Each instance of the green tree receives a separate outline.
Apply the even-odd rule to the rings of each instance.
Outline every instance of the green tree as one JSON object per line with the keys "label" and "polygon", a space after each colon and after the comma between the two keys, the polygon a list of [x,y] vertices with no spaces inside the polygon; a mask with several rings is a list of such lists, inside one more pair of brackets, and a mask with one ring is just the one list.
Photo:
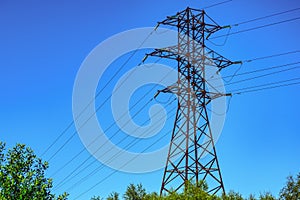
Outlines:
{"label": "green tree", "polygon": [[295,178],[292,176],[287,177],[287,182],[285,187],[280,191],[280,195],[279,199],[282,200],[299,200],[300,198],[300,172]]}
{"label": "green tree", "polygon": [[143,187],[142,184],[138,184],[135,186],[134,184],[130,184],[127,188],[127,189],[124,195],[123,196],[125,200],[143,200],[143,199],[146,195],[146,191]]}
{"label": "green tree", "polygon": [[92,200],[102,200],[104,199],[99,196],[95,196],[90,199]]}
{"label": "green tree", "polygon": [[152,193],[152,198],[147,198],[147,200],[149,199],[154,200],[221,200],[221,198],[214,195],[212,195],[208,194],[208,186],[205,181],[201,181],[196,184],[191,182],[187,182],[185,185],[185,190],[184,188],[183,192],[179,192],[179,193],[172,190],[167,194],[165,194],[161,197],[159,197],[156,193]]}
{"label": "green tree", "polygon": [[231,191],[227,194],[222,196],[222,199],[225,200],[243,200],[243,199],[242,195],[236,192],[232,191]]}
{"label": "green tree", "polygon": [[115,192],[114,192],[110,193],[110,194],[107,198],[107,200],[119,200],[119,193]]}
{"label": "green tree", "polygon": [[48,163],[43,161],[34,154],[33,150],[26,146],[22,144],[18,144],[14,147],[6,152],[5,143],[0,142],[0,200],[13,200],[17,199],[28,200],[55,200],[53,199],[62,200],[67,199],[67,195],[66,193],[57,197],[50,191],[52,187],[52,180],[45,177],[45,171],[48,167]]}
{"label": "green tree", "polygon": [[269,192],[267,192],[263,194],[260,194],[259,199],[262,200],[276,200],[276,198]]}
{"label": "green tree", "polygon": [[193,199],[202,200],[215,200],[220,199],[216,196],[208,194],[207,189],[208,191],[208,186],[206,182],[204,181],[199,181],[198,184],[193,183],[189,182],[186,184],[184,192],[181,195],[180,193],[181,199],[186,199],[195,200]]}
{"label": "green tree", "polygon": [[178,193],[171,188],[170,193],[169,193],[165,195],[162,196],[165,197],[161,199],[172,200],[178,200],[184,198],[184,195]]}
{"label": "green tree", "polygon": [[159,200],[163,199],[163,197],[159,197],[161,196],[157,194],[159,193],[154,192],[147,194],[144,198],[144,200]]}

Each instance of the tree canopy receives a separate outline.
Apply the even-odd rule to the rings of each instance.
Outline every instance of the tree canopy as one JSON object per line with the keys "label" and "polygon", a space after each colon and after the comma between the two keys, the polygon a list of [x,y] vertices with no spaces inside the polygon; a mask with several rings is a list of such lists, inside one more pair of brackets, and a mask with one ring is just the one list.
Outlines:
{"label": "tree canopy", "polygon": [[45,171],[48,167],[48,163],[43,161],[35,155],[31,148],[27,147],[23,144],[18,144],[14,147],[6,151],[6,146],[4,142],[0,142],[0,200],[13,200],[17,199],[28,200],[63,200],[67,199],[67,194],[60,195],[57,197],[51,193],[52,183],[52,179],[45,177]]}
{"label": "tree canopy", "polygon": [[294,177],[292,176],[288,176],[287,180],[286,185],[280,192],[280,196],[279,199],[282,200],[299,200],[300,198],[300,173]]}
{"label": "tree canopy", "polygon": [[[18,199],[27,200],[66,200],[68,195],[65,193],[61,195],[57,196],[51,192],[52,186],[52,179],[45,176],[45,172],[48,168],[48,163],[43,161],[35,155],[32,149],[22,144],[18,144],[14,147],[7,150],[5,143],[0,142],[0,200],[14,200]],[[135,185],[130,183],[122,197],[126,200],[208,200],[277,200],[271,193],[266,193],[260,194],[258,198],[251,194],[248,198],[245,198],[239,193],[232,191],[225,195],[218,196],[208,194],[208,186],[205,182],[201,181],[198,183],[187,182],[185,189],[181,192],[172,192],[161,196],[155,192],[151,193],[147,193],[145,188],[140,184]],[[290,175],[287,179],[286,185],[280,191],[278,200],[300,200],[300,173],[294,177]],[[113,191],[105,200],[120,200],[119,194]],[[95,196],[90,200],[104,200],[103,198]]]}
{"label": "tree canopy", "polygon": [[[172,192],[168,194],[165,194],[161,196],[155,192],[151,193],[146,193],[146,191],[142,184],[135,185],[131,183],[127,188],[123,196],[123,199],[128,200],[196,200],[256,200],[277,200],[275,196],[268,192],[262,193],[257,198],[252,194],[246,198],[237,192],[231,191],[224,195],[224,194],[219,196],[213,195],[208,194],[208,184],[201,180],[198,184],[188,182],[184,191],[180,192]],[[279,200],[300,200],[300,172],[296,177],[288,176],[286,184],[281,190],[279,196]],[[114,192],[110,194],[110,196],[105,200],[119,200],[119,194]],[[116,194],[118,195],[111,195]],[[95,198],[91,199],[94,200]]]}

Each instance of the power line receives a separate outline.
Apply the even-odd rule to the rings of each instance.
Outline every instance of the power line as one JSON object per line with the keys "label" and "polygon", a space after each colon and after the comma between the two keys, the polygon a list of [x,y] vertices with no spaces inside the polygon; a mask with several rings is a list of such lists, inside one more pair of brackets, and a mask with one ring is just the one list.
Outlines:
{"label": "power line", "polygon": [[[95,97],[97,98],[100,94],[108,85],[113,79],[129,61],[136,53],[138,49],[142,46],[151,35],[154,31],[152,31],[145,39],[141,44],[131,55],[120,68],[110,79],[101,90],[97,93]],[[300,9],[300,8],[296,8],[294,9],[293,9],[265,16],[241,22],[234,24],[234,26],[244,24],[263,19],[283,14],[290,12],[292,12]],[[62,137],[72,126],[74,123],[73,119],[68,125],[59,135],[46,149],[42,154],[42,156],[46,154]],[[265,27],[287,22],[299,19],[300,18],[293,18],[295,19],[286,20],[279,22],[261,26],[232,33],[214,37],[210,38],[212,39],[222,37],[252,30]],[[204,7],[204,9],[212,7],[232,1],[233,0],[227,0],[229,1],[224,1],[210,6]],[[81,116],[81,115],[94,100],[91,100],[88,104],[79,114],[76,118],[76,119]],[[69,140],[73,138],[74,137],[67,139]],[[59,151],[55,153],[57,154]],[[66,143],[62,144],[65,145],[65,144]],[[64,147],[60,148],[61,149]]]}
{"label": "power line", "polygon": [[212,37],[209,39],[214,39],[224,37],[228,37],[226,36],[238,34],[250,31],[259,29],[272,26],[281,24],[289,22],[295,21],[300,19],[300,17],[295,17],[297,18],[293,18],[277,22],[272,23],[259,26],[238,31],[229,33],[230,34],[225,34],[217,36]]}
{"label": "power line", "polygon": [[[63,182],[65,182],[71,180],[70,177],[82,166],[91,158],[92,158],[92,153],[87,159],[78,166],[70,173],[60,182],[58,184],[56,187],[63,185]],[[130,136],[128,135],[127,135],[119,141],[116,145],[118,145],[120,144]],[[105,144],[104,144],[93,153],[97,153],[101,148],[105,146]],[[150,121],[150,119],[148,119],[143,122],[143,125]],[[103,156],[107,154],[111,149],[108,149],[103,155]],[[86,168],[90,166],[98,160],[95,160],[95,161],[89,164]],[[122,130],[121,129],[117,129],[119,130],[112,135],[115,135]],[[158,112],[153,115],[155,116],[157,115],[161,112]],[[137,128],[132,132],[135,132],[139,129]],[[80,172],[73,176],[74,177],[76,177]],[[140,113],[140,111],[139,110],[136,114]],[[109,138],[109,140],[111,139],[113,138]],[[172,103],[171,101],[170,105]],[[135,114],[134,118],[136,116]],[[143,106],[142,108],[144,108]],[[161,118],[160,120],[162,120]],[[136,137],[135,139],[137,139]]]}
{"label": "power line", "polygon": [[228,113],[230,106],[232,98],[232,96],[229,96],[229,99],[227,105],[226,111],[222,113],[215,112],[215,111],[209,108],[207,108],[209,111],[219,116],[223,116]]}
{"label": "power line", "polygon": [[[233,82],[229,82],[223,85],[214,86],[216,87],[214,88],[219,88],[225,86],[232,85],[248,81],[264,77],[272,75],[281,73],[300,68],[300,66],[294,66],[296,67],[292,67],[285,69],[276,71],[268,73],[243,79]],[[258,72],[263,71],[279,68],[281,68],[285,66],[294,65],[300,62],[296,62],[294,63],[290,63],[282,65],[275,66],[263,69],[256,70],[243,73],[239,74],[234,74],[232,75],[226,76],[224,77],[228,77],[239,76],[249,74]],[[222,79],[220,78],[216,78],[214,79],[210,79],[213,80]],[[209,81],[210,80],[206,81],[209,82]]]}
{"label": "power line", "polygon": [[224,35],[225,39],[224,42],[221,44],[217,44],[214,42],[210,40],[210,38],[207,40],[210,42],[214,45],[217,46],[224,46],[226,43],[228,39],[229,34],[230,36],[231,28],[233,27],[237,27],[237,26],[253,22],[269,18],[292,12],[299,10],[300,8],[294,8],[296,9],[292,9],[276,13],[275,13],[268,15],[256,18],[249,20],[248,20],[233,24],[233,25],[228,26],[229,28],[227,33],[222,36],[223,37]]}
{"label": "power line", "polygon": [[[239,74],[238,73],[241,68],[243,63],[247,63],[259,60],[267,59],[276,57],[283,56],[291,54],[298,53],[300,52],[300,50],[297,50],[293,51],[276,54],[260,57],[258,57],[242,61],[242,64],[240,66],[232,75],[220,77],[221,78],[212,78],[215,76],[212,76],[210,80],[215,80],[222,79],[227,83],[231,82],[232,81],[234,77],[247,74],[254,73],[271,69],[279,68],[285,66],[292,65],[300,63],[300,62],[291,63],[277,66],[271,67],[269,68],[256,70]],[[228,81],[225,80],[225,78],[230,78],[230,80]]]}
{"label": "power line", "polygon": [[[269,56],[255,58],[250,60],[246,60],[243,62],[252,62],[252,61],[264,59],[273,57],[285,55],[299,52],[299,50],[296,51],[288,52],[287,53],[277,54]],[[137,52],[135,51],[134,50],[134,54],[131,55],[123,65],[117,72],[106,84],[106,85],[97,93],[96,98],[112,80],[128,62],[134,55]],[[244,21],[246,22],[242,22],[239,24],[247,23],[251,21],[255,21],[259,19],[260,19],[277,15],[293,11],[300,9],[300,8],[296,8],[298,9],[294,9],[287,11],[271,15],[264,17],[257,18],[252,20]],[[74,122],[73,120],[73,122],[68,125],[68,126],[62,133],[46,150],[47,151],[42,154],[44,154],[58,141],[67,130],[71,127]],[[48,160],[51,160],[69,141],[75,136],[71,135],[73,136],[69,137],[67,141],[60,147],[58,151],[55,152],[53,156]],[[287,22],[293,20],[298,19],[300,18],[293,18],[295,19],[287,20],[271,24],[270,24],[267,26],[274,25],[280,23]],[[145,40],[151,35],[150,33],[146,39],[145,39],[143,43],[145,42]],[[251,29],[246,29],[248,30],[243,30],[243,33],[244,32],[249,30]],[[105,102],[111,97],[109,97],[103,102]],[[233,33],[230,34],[232,34],[239,33],[237,32]],[[83,113],[81,112],[78,117]],[[254,30],[253,27],[251,30]],[[259,28],[261,27],[257,27],[255,28]],[[102,105],[99,107],[102,107],[103,103]],[[265,27],[266,25],[262,26]],[[241,31],[238,32],[242,32],[242,31]],[[90,105],[91,101],[89,104]],[[84,111],[86,108],[83,110]]]}
{"label": "power line", "polygon": [[[59,172],[65,167],[73,161],[82,153],[86,150],[85,149],[84,146],[81,151],[77,154],[70,160],[61,168],[56,171],[52,176],[53,176]],[[142,106],[142,109],[141,109],[133,116],[135,117],[138,113],[140,111],[147,105],[153,100],[151,98],[147,103]],[[104,130],[104,132],[106,132],[115,125],[115,122],[113,122],[109,127]],[[93,144],[94,144],[95,140],[96,142],[98,138],[99,139],[100,136],[99,136],[95,138],[96,139],[92,141],[88,146],[89,147]],[[109,139],[109,140],[113,138],[120,130],[119,128],[119,131],[112,135]],[[140,101],[137,101],[131,108],[131,109],[135,107]],[[122,116],[116,121],[119,121],[126,113],[125,111]],[[142,100],[146,95],[139,99]],[[89,156],[89,157],[90,158],[92,155]],[[86,161],[83,162],[83,163],[84,164]],[[102,147],[101,145],[100,149]],[[98,148],[97,152],[99,150]]]}
{"label": "power line", "polygon": [[[246,93],[256,92],[259,91],[272,89],[281,87],[285,87],[289,86],[296,85],[300,84],[300,81],[298,82],[286,84],[281,84],[284,83],[299,80],[300,80],[300,78],[294,78],[292,79],[291,79],[269,83],[253,86],[246,87],[229,91],[232,95],[240,95]],[[219,115],[221,116],[227,113],[229,109],[230,104],[232,97],[231,95],[228,103],[226,112],[222,114],[218,113],[215,112],[209,109],[209,110],[217,115]],[[259,89],[254,89],[254,88],[258,88]],[[277,85],[280,84],[282,85]],[[267,86],[269,87],[264,87]],[[265,88],[260,88],[263,87]]]}
{"label": "power line", "polygon": [[226,36],[224,40],[221,44],[218,44],[214,42],[211,40],[210,39],[210,38],[207,39],[209,42],[216,46],[222,47],[220,46],[225,46],[226,42],[227,43],[229,37],[230,31],[231,33],[231,29],[230,27],[225,35],[226,35]]}
{"label": "power line", "polygon": [[[117,91],[124,82],[122,82],[116,89],[116,90],[105,99],[100,106],[97,107],[94,113],[91,114],[93,115],[90,115],[78,129],[78,130],[73,132],[72,134],[60,147],[50,158],[50,159],[47,160],[50,161],[66,146],[71,140],[72,140],[75,135],[76,135],[77,131],[81,130],[81,128],[83,128],[92,117],[100,110],[111,97],[113,93]],[[128,79],[128,76],[129,78],[131,74],[130,74],[124,79]]]}
{"label": "power line", "polygon": [[[256,70],[246,72],[237,74],[239,73],[237,72],[241,69],[242,65],[231,75],[224,76],[222,77],[214,78],[214,75],[210,77],[209,81],[223,79],[226,83],[227,84],[231,84],[230,82],[232,81],[234,77],[250,74],[260,72],[274,69],[279,68],[281,68],[292,65],[298,64],[300,63],[299,61],[297,62],[289,63],[275,66],[264,68]],[[241,62],[254,62],[252,61],[267,59],[282,56],[291,54],[298,53],[300,52],[300,50],[296,50],[294,51],[286,52],[282,53],[265,56],[253,58]],[[225,80],[225,78],[230,78],[229,82]],[[217,86],[217,88],[219,87],[221,86]]]}
{"label": "power line", "polygon": [[[63,165],[63,167],[56,170],[52,176],[56,175],[58,173],[64,168],[68,165],[73,161],[85,151],[85,148],[81,148],[83,149],[72,158]],[[138,103],[139,103],[146,97],[148,93],[146,93],[136,101],[134,105],[129,108],[132,109],[138,105]],[[109,127],[104,130],[104,132],[106,132],[115,125],[115,122],[112,122]],[[125,111],[117,121],[121,120],[126,114],[127,112]],[[170,73],[169,71],[163,78],[163,79],[167,77]],[[76,134],[77,132],[74,132],[71,137],[72,139]],[[153,65],[159,61],[161,59],[157,59],[152,65]],[[88,145],[89,146],[93,144],[98,138],[96,138],[93,142]],[[157,86],[154,86],[150,89],[152,90]],[[69,140],[68,139],[65,143],[69,142]],[[90,119],[89,117],[87,121]],[[80,129],[82,127],[81,125]],[[144,104],[143,107],[145,106]],[[98,111],[98,108],[97,109]]]}
{"label": "power line", "polygon": [[[72,190],[74,188],[78,185],[79,185],[88,179],[101,170],[106,166],[102,164],[98,167],[75,183],[70,187],[66,190],[68,191]],[[138,143],[140,142],[139,138],[134,138],[134,140],[127,144],[124,148],[126,150],[128,150]],[[118,153],[114,155],[105,162],[110,163],[123,153],[124,152],[118,152]],[[94,161],[84,168],[85,169],[89,167],[96,162],[98,161],[96,160]],[[145,132],[142,134],[144,135],[149,132],[151,132],[153,128],[152,126],[152,129],[149,129]],[[69,181],[78,175],[81,172],[79,172],[70,179],[67,181]],[[105,154],[111,150],[111,148],[104,153]],[[173,109],[170,109],[171,111],[175,109],[175,107],[171,108]],[[172,117],[173,116],[169,116],[167,119],[167,120]],[[169,106],[174,100],[168,104]],[[148,121],[149,121],[148,119],[145,123]],[[156,113],[159,114],[160,112]],[[161,121],[163,118],[162,116]],[[152,145],[153,144],[149,145],[152,146]],[[121,143],[120,141],[119,143]],[[118,143],[117,145],[119,145]]]}
{"label": "power line", "polygon": [[[152,30],[147,36],[137,48],[138,49],[135,49],[129,57],[121,66],[113,75],[100,91],[95,95],[95,100],[108,85],[120,72],[131,59],[149,38],[153,33],[156,30]],[[42,156],[46,154],[62,137],[72,126],[74,124],[74,120],[72,120],[69,124],[59,135],[46,149],[42,154]],[[84,111],[88,108],[93,101],[94,103],[94,99],[92,99],[84,109],[80,112],[78,116],[75,117],[75,120],[76,119],[82,115]],[[67,142],[66,142],[59,148],[60,150],[55,152],[53,156],[52,154],[50,161],[70,140],[74,137],[69,137],[71,138],[68,138]],[[111,93],[110,97],[107,98],[106,101],[113,95]],[[121,83],[119,86],[120,86],[123,84]],[[129,76],[126,77],[126,78],[127,79]]]}
{"label": "power line", "polygon": [[[263,76],[253,77],[248,79],[242,80],[235,82],[227,84],[226,85],[234,84],[246,81],[251,80],[265,76],[282,72],[294,69],[299,68],[299,66],[297,67],[295,67],[283,70],[277,72],[273,72],[268,74],[261,75]],[[236,76],[247,74],[253,73],[256,72],[263,71],[269,69],[280,68],[278,67],[286,66],[298,63],[300,62],[294,62],[296,63],[291,63],[283,65],[276,66],[265,69],[255,70],[256,71],[247,72],[240,74],[236,74]],[[250,59],[253,60],[269,58],[271,57],[284,55],[296,52],[300,52],[298,51],[292,51],[294,52],[289,52],[285,53],[277,54],[269,56],[259,57],[260,58]],[[69,164],[71,162],[82,153],[83,153],[85,149],[83,148],[79,154],[78,154],[70,160],[67,164]],[[71,139],[74,137],[72,135],[67,142],[64,143],[66,143]],[[136,104],[132,107],[133,108]],[[64,167],[66,166],[65,164]],[[228,75],[227,77],[229,77]],[[152,89],[154,89],[153,87]],[[111,129],[111,126],[110,127]]]}
{"label": "power line", "polygon": [[236,23],[231,26],[238,26],[240,25],[249,23],[265,19],[280,15],[292,12],[299,10],[300,10],[300,6],[299,8],[292,9],[276,13],[275,13],[268,15],[256,18],[249,20],[244,21],[237,23]]}
{"label": "power line", "polygon": [[[231,85],[243,82],[252,80],[260,78],[267,76],[268,76],[284,72],[289,71],[295,69],[299,69],[300,67],[300,66],[295,66],[297,67],[294,67],[286,69],[273,72],[257,76],[248,78],[246,79],[240,80],[233,82],[225,84],[225,86]],[[217,86],[220,87],[222,86]]]}
{"label": "power line", "polygon": [[[62,136],[60,135],[55,141],[54,139],[54,143],[51,144],[50,147],[49,146],[46,150],[46,154],[48,150],[49,152],[49,148],[50,150],[53,146]],[[62,149],[65,145],[62,146],[62,147],[57,150],[59,151],[56,151],[55,155],[52,155],[50,159],[50,160]],[[70,125],[70,128],[74,123],[74,121],[64,130],[68,130]],[[69,138],[68,140],[63,144],[67,144],[69,142]],[[70,140],[74,137],[75,133],[71,138]],[[78,117],[82,114],[80,113],[77,117]],[[63,131],[63,135],[65,132],[67,131]],[[252,58],[252,61],[248,61],[250,62],[254,61],[253,60]],[[261,59],[265,59],[263,58],[264,57],[260,58]],[[98,92],[96,96],[97,98],[98,94]],[[259,60],[259,59],[255,59],[255,60]],[[233,33],[236,34],[236,33],[237,32]],[[103,90],[105,89],[103,88],[102,88]],[[90,119],[89,117],[88,121]],[[230,1],[225,1],[228,2]],[[89,103],[88,106],[90,105]],[[98,110],[97,108],[97,110],[96,113]],[[229,0],[231,1],[233,0]],[[106,87],[105,85],[104,87]],[[133,58],[133,55],[132,56]],[[108,86],[108,83],[107,84]]]}
{"label": "power line", "polygon": [[94,185],[90,188],[88,189],[90,190],[83,192],[85,193],[81,193],[77,198],[76,196],[76,199],[83,195],[87,192],[94,188],[95,187],[102,182],[108,178],[113,174],[117,172],[115,171],[113,172],[107,176],[95,185]]}
{"label": "power line", "polygon": [[257,60],[270,59],[268,58],[278,57],[291,54],[299,53],[300,51],[300,50],[294,50],[296,51],[292,51],[283,53],[275,54],[267,56],[253,58],[248,60],[244,60],[243,62],[252,62]]}
{"label": "power line", "polygon": [[[75,197],[75,199],[77,199],[91,190],[100,184],[113,175],[119,171],[115,170],[113,171],[103,178],[98,182],[91,187],[87,190],[79,195],[80,196]],[[166,136],[169,135],[169,131],[167,132],[155,141],[150,145],[145,148],[141,153],[144,153],[145,152],[160,141]],[[121,168],[124,167],[139,156],[139,154],[136,155],[136,156],[129,160],[123,165],[122,164]]]}
{"label": "power line", "polygon": [[58,147],[58,151],[57,149],[53,155],[52,153],[52,155],[48,160],[49,163],[63,148],[73,139],[76,134],[73,133],[59,148]]}
{"label": "power line", "polygon": [[271,86],[284,83],[293,81],[300,80],[300,78],[295,78],[291,79],[279,81],[274,82],[270,83],[263,84],[254,86],[246,87],[238,89],[232,90],[229,92],[232,93],[238,94],[240,90],[241,91],[247,90],[246,91],[250,89],[263,87],[267,86]]}
{"label": "power line", "polygon": [[300,62],[295,62],[291,63],[280,65],[269,67],[259,69],[245,72],[237,74],[235,74],[224,76],[220,78],[213,78],[210,80],[216,80],[224,78],[229,78],[239,76],[251,74],[264,71],[268,71],[269,70],[281,68],[292,65],[299,64]]}
{"label": "power line", "polygon": [[[115,92],[119,90],[119,89],[125,82],[134,72],[138,68],[134,68],[129,74],[116,88],[107,98],[103,101],[101,105],[97,107],[94,113],[90,116],[89,117],[78,129],[79,130],[86,125],[89,120],[100,110],[111,97]],[[77,131],[74,131],[72,135],[68,138],[66,142],[65,141],[56,152],[52,155],[48,161],[52,160],[66,145],[70,142],[72,138],[76,135]]]}
{"label": "power line", "polygon": [[232,0],[226,0],[228,1],[224,1],[214,4],[204,7],[203,9],[206,9],[218,6],[224,4],[234,1]]}
{"label": "power line", "polygon": [[272,89],[276,88],[285,87],[289,86],[296,85],[300,84],[300,82],[297,82],[293,83],[285,84],[274,86],[273,86],[262,88],[250,90],[247,90],[239,92],[233,93],[234,94],[239,94],[237,95],[248,93],[255,92],[259,91]]}
{"label": "power line", "polygon": [[[85,148],[84,148],[78,153],[70,160],[61,168],[57,170],[54,174],[56,174],[64,168],[73,161],[82,153],[85,151]],[[149,91],[149,92],[147,92],[137,101],[136,102],[130,109],[132,109],[143,99],[152,91],[155,89],[156,85],[154,85]],[[169,76],[172,71],[171,69],[166,75],[162,77],[162,79],[158,82],[160,83],[168,76]],[[113,123],[103,132],[107,132],[115,123]],[[99,137],[97,137],[93,142],[88,145],[88,147],[94,143]],[[118,121],[128,112],[124,112],[123,115],[116,121]],[[132,117],[134,118],[139,112],[139,111]],[[117,134],[120,130],[120,129],[113,135],[113,136]],[[160,59],[157,60],[157,61],[152,64],[152,65],[158,62]],[[144,107],[148,104],[141,106]],[[151,103],[149,102],[153,100],[152,99],[148,102],[149,103]],[[112,136],[111,138],[108,139],[112,139]],[[81,128],[80,126],[79,130]],[[92,156],[91,154],[90,156]]]}
{"label": "power line", "polygon": [[[241,67],[234,73],[232,75],[224,76],[220,78],[212,78],[215,76],[212,76],[210,80],[215,80],[225,78],[230,78],[236,76],[247,74],[253,73],[261,71],[263,71],[271,69],[280,68],[286,66],[292,65],[300,63],[300,62],[294,62],[292,63],[291,63],[275,66],[267,68],[265,68],[257,70],[246,72],[238,74],[237,73],[240,69]],[[267,59],[271,58],[278,57],[291,54],[299,53],[300,51],[300,50],[296,50],[292,51],[281,53],[269,55],[265,56],[257,57],[250,59],[246,59],[241,63],[247,63],[259,60]]]}
{"label": "power line", "polygon": [[[65,181],[82,166],[91,158],[92,158],[93,155],[103,148],[107,144],[105,143],[98,148],[97,149],[93,154],[91,154],[77,167],[68,175],[60,182],[58,183],[57,187],[61,185],[61,183]],[[152,98],[143,106],[134,114],[133,118],[137,116],[153,99]],[[118,133],[122,130],[121,128],[119,129],[107,139],[109,140],[113,139],[117,134]],[[101,137],[99,136],[97,136],[94,141],[87,146],[89,146]],[[126,123],[124,124],[126,124],[132,119],[128,119]],[[103,131],[106,132],[107,132],[107,130]],[[108,127],[110,128],[113,126]],[[115,124],[114,122],[113,125]],[[129,136],[128,134],[127,136]]]}
{"label": "power line", "polygon": [[56,143],[61,139],[61,138],[71,127],[74,123],[74,121],[70,122],[69,124],[59,135],[46,149],[41,155],[42,158]]}
{"label": "power line", "polygon": [[[70,163],[83,152],[84,152],[85,148],[83,148],[80,152],[80,153],[75,156],[69,161],[66,163],[68,164]],[[172,71],[171,69],[167,74],[163,77],[162,78],[159,82],[159,83],[163,81],[167,76],[169,76]],[[130,108],[132,108],[146,96],[149,92],[146,92],[136,103],[133,107]],[[69,175],[72,175],[76,170],[72,172],[70,172],[72,173],[68,175],[66,179],[65,177],[64,180],[65,180],[71,176]],[[77,169],[81,167],[84,163],[86,163],[87,160],[85,160],[81,165],[77,167]],[[156,86],[155,85],[148,91],[150,91],[154,90]],[[113,136],[117,134],[121,129],[120,129],[115,133],[114,132]],[[139,112],[139,111],[132,117],[134,118]],[[107,129],[103,132],[106,132],[110,129]],[[61,168],[58,170],[56,171],[60,171],[63,169]],[[92,155],[90,155],[88,159],[92,157]],[[126,115],[126,112],[121,116],[122,118],[125,113]],[[94,141],[95,141],[99,138],[97,137]],[[111,138],[113,137],[109,138],[109,139],[113,139]],[[65,164],[63,168],[66,166]],[[116,123],[111,124],[113,125]],[[128,136],[124,138],[126,138],[129,136],[127,135]],[[89,146],[92,144],[87,145]],[[102,145],[100,148],[103,147]],[[145,124],[147,122],[146,120]],[[112,126],[108,127],[111,128],[111,127]],[[98,148],[97,152],[99,150]],[[60,181],[59,185],[61,183]],[[144,105],[143,107],[145,107]]]}

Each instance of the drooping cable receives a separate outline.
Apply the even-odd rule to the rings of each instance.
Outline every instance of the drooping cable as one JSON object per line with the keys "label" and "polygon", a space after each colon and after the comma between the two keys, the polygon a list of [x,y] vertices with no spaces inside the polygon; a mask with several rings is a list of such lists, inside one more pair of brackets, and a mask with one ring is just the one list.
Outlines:
{"label": "drooping cable", "polygon": [[[109,84],[120,72],[127,64],[133,57],[137,52],[155,31],[156,30],[154,30],[150,32],[138,47],[139,48],[135,49],[129,57],[121,66],[106,83],[101,89],[95,96],[96,99],[104,90]],[[56,138],[45,150],[42,154],[43,157],[67,132],[72,126],[74,124],[74,120],[72,120],[68,125]],[[67,143],[71,141],[71,140],[74,136],[72,134],[72,136],[68,138],[66,142],[62,145],[60,146],[59,150],[58,150],[50,157],[49,161],[62,150]],[[94,102],[94,99],[92,99],[79,114],[79,115],[75,117],[75,120],[82,115],[85,110]],[[107,101],[110,97],[106,99]]]}
{"label": "drooping cable", "polygon": [[[105,167],[103,164],[101,165],[87,175],[82,178],[66,190],[68,191],[72,190],[74,188],[78,185],[79,185],[91,177]],[[133,140],[124,147],[124,150],[128,150],[138,143],[140,141],[139,138],[134,138],[134,140]],[[124,152],[119,152],[113,156],[106,161],[106,163],[110,163],[123,153]],[[95,160],[92,162],[87,166],[83,169],[86,169],[96,162],[98,162],[99,161]],[[81,172],[79,172],[67,180],[68,181],[69,181],[76,177]],[[148,129],[147,131],[142,134],[142,136],[146,135],[147,133],[152,131],[153,128],[152,126],[152,129]],[[111,151],[111,149],[109,149],[105,152],[104,152],[103,156],[107,154],[107,153]],[[167,106],[166,107],[172,104],[176,99],[172,100],[174,101],[169,102]],[[148,119],[142,123],[145,124],[149,122],[150,120],[151,119]],[[120,145],[124,140],[120,140],[116,145]],[[159,119],[161,120],[165,119],[164,118],[164,116]],[[171,109],[169,110],[171,111],[175,109],[175,107]],[[169,116],[167,119],[167,120],[172,117],[173,116]],[[155,114],[156,115],[160,113],[160,111]],[[125,139],[129,137],[129,135],[127,135]],[[139,129],[135,129],[134,132],[138,130]],[[62,183],[61,186],[63,185]]]}

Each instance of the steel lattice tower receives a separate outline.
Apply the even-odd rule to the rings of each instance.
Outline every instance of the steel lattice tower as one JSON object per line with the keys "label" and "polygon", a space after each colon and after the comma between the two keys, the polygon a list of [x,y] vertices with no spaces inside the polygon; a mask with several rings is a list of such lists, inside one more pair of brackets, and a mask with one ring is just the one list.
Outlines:
{"label": "steel lattice tower", "polygon": [[[209,185],[209,194],[215,194],[221,191],[225,193],[224,187],[215,147],[207,109],[208,104],[215,98],[229,95],[207,91],[206,68],[208,65],[215,66],[220,70],[232,64],[239,63],[230,61],[212,50],[205,45],[205,42],[211,34],[225,27],[220,26],[206,14],[204,10],[188,8],[168,18],[158,24],[176,27],[178,31],[178,41],[177,45],[160,49],[156,49],[146,56],[153,56],[175,60],[177,63],[178,75],[178,79],[176,83],[158,92],[171,92],[177,95],[178,105],[171,141],[160,193],[175,191],[182,189],[186,185],[188,181],[193,181],[198,184],[200,180],[205,180]],[[206,153],[205,159],[201,158]]]}

